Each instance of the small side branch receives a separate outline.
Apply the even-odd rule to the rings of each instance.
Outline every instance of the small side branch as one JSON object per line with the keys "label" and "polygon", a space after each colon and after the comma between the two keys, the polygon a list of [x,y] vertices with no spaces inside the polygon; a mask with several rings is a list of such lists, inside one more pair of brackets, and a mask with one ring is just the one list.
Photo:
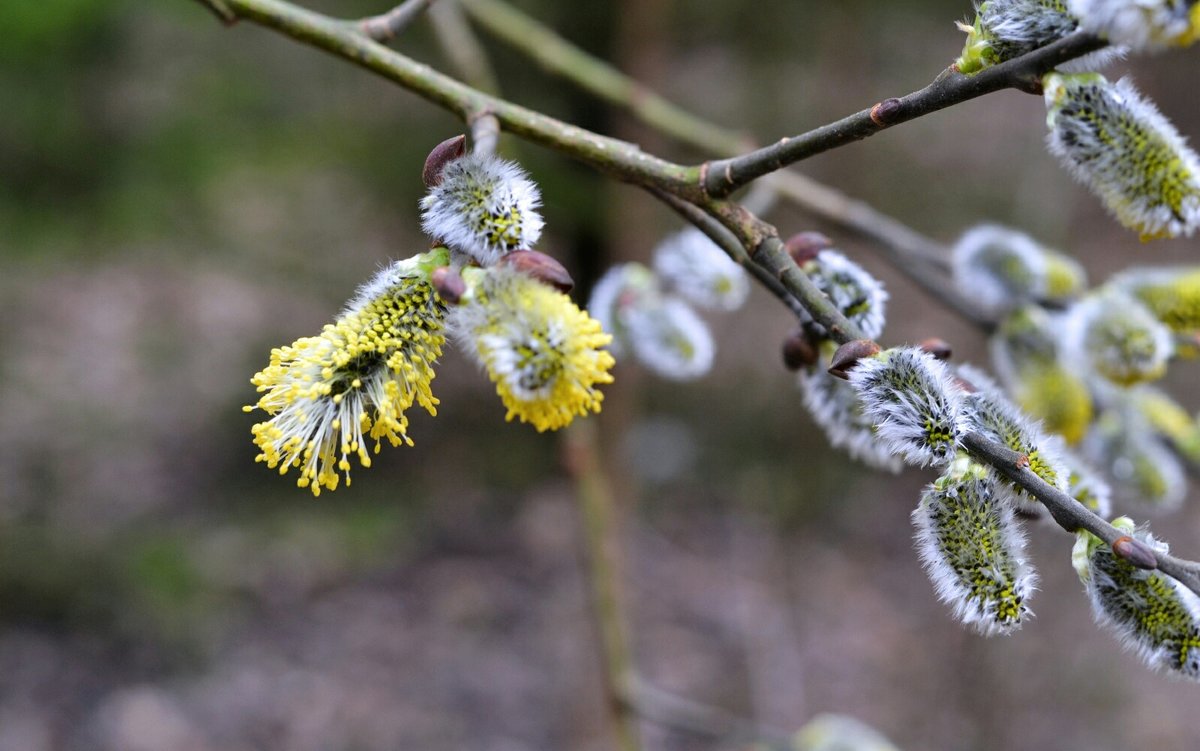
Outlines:
{"label": "small side branch", "polygon": [[358,30],[373,40],[384,43],[388,42],[400,35],[409,25],[419,17],[433,4],[436,0],[407,0],[386,13],[363,19],[356,24]]}
{"label": "small side branch", "polygon": [[948,68],[925,88],[900,98],[891,98],[840,120],[738,157],[711,162],[703,172],[705,193],[714,198],[727,196],[753,180],[815,155],[871,136],[885,129],[999,90],[1012,88],[1039,94],[1041,76],[1061,63],[1107,46],[1106,42],[1088,33],[1078,32],[1038,50],[969,76]]}
{"label": "small side branch", "polygon": [[735,236],[717,221],[695,205],[663,191],[653,191],[657,198],[706,235],[785,305],[802,321],[809,319],[807,311],[785,287],[777,277],[752,259]]}

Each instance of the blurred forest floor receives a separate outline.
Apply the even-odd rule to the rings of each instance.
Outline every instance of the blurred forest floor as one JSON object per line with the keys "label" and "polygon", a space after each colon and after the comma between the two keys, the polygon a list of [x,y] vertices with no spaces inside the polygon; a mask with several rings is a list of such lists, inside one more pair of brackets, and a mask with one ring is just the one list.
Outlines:
{"label": "blurred forest floor", "polygon": [[[560,466],[558,440],[503,421],[503,408],[471,364],[450,351],[435,382],[440,415],[413,414],[414,448],[385,451],[351,487],[317,499],[253,462],[250,376],[266,363],[270,348],[316,332],[380,263],[425,249],[416,212],[424,154],[462,126],[432,107],[356,69],[247,24],[224,30],[194,2],[53,0],[0,7],[6,39],[0,46],[0,615],[0,751],[158,751],[610,748],[571,486]],[[908,516],[927,474],[875,475],[831,451],[805,414],[791,378],[779,365],[778,343],[791,327],[783,310],[759,293],[744,312],[712,320],[719,344],[717,371],[702,383],[672,386],[621,366],[598,422],[623,499],[624,572],[638,662],[651,684],[771,726],[792,730],[823,710],[856,715],[910,750],[1200,748],[1199,688],[1152,676],[1094,627],[1069,562],[1070,538],[1055,528],[1032,530],[1033,555],[1044,577],[1035,621],[1010,639],[983,640],[961,630],[936,601],[912,550]],[[711,118],[770,140],[922,86],[958,54],[967,2],[703,2],[538,3],[522,3],[565,34]],[[806,163],[810,173],[943,240],[982,220],[1011,222],[1082,258],[1096,280],[1132,262],[1194,263],[1195,241],[1140,246],[1044,154],[1042,102],[1002,92]],[[584,288],[615,259],[644,258],[677,220],[645,196],[535,147],[505,142],[544,188],[548,251],[564,261]],[[505,96],[594,129],[621,134],[677,160],[698,160],[491,45]],[[982,336],[947,315],[857,243],[843,248],[886,281],[893,296],[889,343],[942,335],[967,359],[983,359]],[[1200,135],[1195,51],[1123,64],[1185,134]],[[1183,513],[1156,521],[1185,557],[1200,557],[1200,517],[1194,499]],[[645,724],[648,749],[728,749],[711,737]],[[426,24],[399,40],[406,52],[445,68]],[[384,10],[378,3],[326,1],[315,7],[350,18]],[[1194,365],[1181,366],[1169,385],[1195,411]],[[786,233],[814,226],[784,206],[771,217]]]}

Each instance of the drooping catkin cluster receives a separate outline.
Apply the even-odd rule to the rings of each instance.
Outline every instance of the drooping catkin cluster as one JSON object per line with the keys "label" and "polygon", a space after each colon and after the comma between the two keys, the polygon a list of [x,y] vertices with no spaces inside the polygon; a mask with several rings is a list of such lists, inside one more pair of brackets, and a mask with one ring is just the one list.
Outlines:
{"label": "drooping catkin cluster", "polygon": [[[1115,554],[1113,549],[1089,533],[1079,532],[1072,558],[1090,601],[1096,621],[1114,632],[1125,648],[1136,653],[1148,666],[1191,680],[1200,680],[1200,598],[1173,579],[1157,571],[1138,568]],[[1137,529],[1130,518],[1122,517],[1111,522],[1116,528],[1158,552],[1167,553],[1167,545],[1157,541],[1146,531]]]}
{"label": "drooping catkin cluster", "polygon": [[1121,224],[1138,232],[1143,239],[1190,236],[1200,224],[1200,159],[1157,108],[1139,93],[1127,79],[1112,84],[1098,74],[1050,74],[1044,78],[1049,148],[1079,181],[1092,190]]}
{"label": "drooping catkin cluster", "polygon": [[614,266],[596,283],[588,304],[589,311],[615,336],[611,351],[618,357],[628,354],[661,378],[684,381],[698,378],[709,372],[714,361],[715,345],[708,327],[691,306],[729,312],[741,307],[748,295],[749,283],[745,271],[704,234],[694,229],[687,229],[668,237],[654,251],[654,270],[634,261]]}
{"label": "drooping catkin cluster", "polygon": [[318,335],[272,351],[270,365],[251,379],[263,396],[246,410],[262,409],[269,417],[251,428],[261,461],[283,473],[298,467],[298,485],[317,493],[350,483],[351,456],[364,467],[371,466],[368,438],[378,453],[384,438],[392,445],[410,444],[407,412],[415,403],[434,416],[438,402],[430,389],[447,331],[485,368],[511,418],[518,418],[541,431],[562,428],[579,416],[600,410],[602,395],[597,386],[611,382],[612,355],[605,349],[612,337],[558,289],[566,272],[549,257],[526,250],[539,237],[543,222],[537,212],[538,190],[519,167],[489,155],[447,156],[447,142],[434,151],[446,161],[432,176],[431,191],[422,202],[424,229],[445,246],[388,265],[359,290],[342,314]]}
{"label": "drooping catkin cluster", "polygon": [[[1084,294],[1082,275],[1072,275],[1071,294],[1054,300],[1037,292],[1039,261],[1035,242],[1017,233],[986,225],[966,233],[955,250],[955,283],[963,294],[980,302],[980,308],[998,320],[990,344],[994,366],[1014,402],[1003,407],[979,408],[1000,390],[981,387],[966,399],[973,428],[1026,455],[1030,446],[1044,447],[1064,464],[1067,474],[1055,480],[1038,470],[1040,455],[1031,458],[1031,467],[1051,484],[1067,491],[1093,509],[1108,514],[1112,495],[1121,502],[1163,510],[1175,509],[1184,497],[1185,481],[1181,459],[1200,467],[1200,423],[1169,396],[1145,384],[1163,376],[1172,357],[1180,355],[1177,335],[1195,335],[1192,310],[1200,296],[1200,274],[1191,269],[1136,269]],[[1043,422],[1045,431],[1022,441],[1016,428],[1024,420],[1022,411]],[[1077,445],[1084,458],[1099,470],[1091,470],[1066,448]],[[988,380],[983,375],[965,368],[967,381]]]}
{"label": "drooping catkin cluster", "polygon": [[1025,558],[1025,538],[990,471],[962,456],[923,493],[919,504],[912,514],[917,551],[939,599],[952,607],[955,617],[984,635],[1006,634],[1019,627],[1030,614],[1027,601],[1036,589],[1036,574]]}

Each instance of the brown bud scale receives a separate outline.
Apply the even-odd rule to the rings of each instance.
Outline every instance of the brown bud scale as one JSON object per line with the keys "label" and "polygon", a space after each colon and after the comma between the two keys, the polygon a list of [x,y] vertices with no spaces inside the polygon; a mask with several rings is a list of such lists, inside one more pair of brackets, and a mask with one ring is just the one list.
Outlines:
{"label": "brown bud scale", "polygon": [[458,135],[444,141],[433,148],[427,157],[422,172],[422,180],[427,188],[433,188],[440,184],[444,167],[451,162],[462,157],[465,153],[466,135]]}
{"label": "brown bud scale", "polygon": [[570,292],[574,286],[574,281],[564,266],[554,258],[538,251],[526,250],[517,250],[504,255],[499,263],[535,279],[564,293]]}
{"label": "brown bud scale", "polygon": [[844,379],[848,379],[848,374],[857,364],[859,360],[876,355],[881,351],[881,347],[875,342],[871,340],[860,339],[851,341],[841,345],[834,353],[828,372],[833,376]]}

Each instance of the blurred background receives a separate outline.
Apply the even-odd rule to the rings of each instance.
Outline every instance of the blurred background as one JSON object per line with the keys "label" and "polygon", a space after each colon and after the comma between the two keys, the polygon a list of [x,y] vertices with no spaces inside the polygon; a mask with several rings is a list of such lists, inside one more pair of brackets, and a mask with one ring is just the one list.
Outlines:
{"label": "blurred background", "polygon": [[[491,387],[457,351],[446,353],[435,384],[440,415],[412,414],[413,448],[386,450],[352,485],[317,499],[254,462],[251,375],[266,364],[270,348],[316,332],[380,264],[425,249],[416,208],[425,153],[462,126],[434,107],[356,68],[247,23],[224,29],[195,1],[51,0],[0,5],[0,684],[0,750],[611,749],[573,491],[557,437],[508,423]],[[779,304],[758,290],[742,313],[710,318],[719,343],[716,371],[698,384],[666,384],[624,364],[595,424],[619,499],[622,575],[637,666],[650,684],[773,729],[793,730],[821,711],[854,714],[909,750],[1200,748],[1199,688],[1151,674],[1095,627],[1069,560],[1070,537],[1054,527],[1032,529],[1032,554],[1044,578],[1035,620],[1014,636],[986,641],[961,629],[937,601],[913,553],[908,515],[930,474],[876,475],[830,450],[807,416],[778,348],[792,324]],[[959,54],[968,2],[614,0],[590,4],[519,0],[520,6],[690,109],[767,142],[922,86]],[[1008,91],[934,115],[804,164],[807,172],[946,242],[982,219],[1012,223],[1082,258],[1095,281],[1130,263],[1195,263],[1196,241],[1140,245],[1044,153],[1042,101]],[[582,289],[615,260],[642,259],[679,220],[644,194],[537,147],[505,141],[543,187],[548,232],[540,248],[565,261]],[[504,96],[685,162],[699,159],[488,41]],[[984,340],[880,262],[872,250],[786,206],[770,214],[783,233],[820,228],[887,283],[893,297],[887,343],[942,336],[963,359],[983,360]],[[1121,64],[1187,135],[1200,136],[1195,50]],[[1152,520],[1185,557],[1200,558],[1200,520],[1195,493],[1183,512]],[[647,749],[724,749],[731,740],[645,722]],[[418,21],[395,46],[446,70],[429,24]],[[347,19],[385,11],[388,3],[322,1],[311,6]],[[1173,368],[1168,386],[1194,412],[1195,364]]]}

